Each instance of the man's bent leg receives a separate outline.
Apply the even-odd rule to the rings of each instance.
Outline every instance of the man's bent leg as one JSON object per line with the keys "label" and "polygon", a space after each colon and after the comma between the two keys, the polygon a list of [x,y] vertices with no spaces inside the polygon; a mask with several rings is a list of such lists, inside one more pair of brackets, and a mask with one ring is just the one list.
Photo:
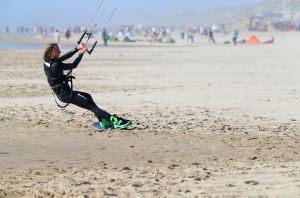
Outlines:
{"label": "man's bent leg", "polygon": [[95,103],[90,94],[83,92],[77,91],[73,91],[70,103],[85,109],[92,111],[99,120],[100,121],[103,119],[109,120],[111,115],[107,112],[99,108]]}

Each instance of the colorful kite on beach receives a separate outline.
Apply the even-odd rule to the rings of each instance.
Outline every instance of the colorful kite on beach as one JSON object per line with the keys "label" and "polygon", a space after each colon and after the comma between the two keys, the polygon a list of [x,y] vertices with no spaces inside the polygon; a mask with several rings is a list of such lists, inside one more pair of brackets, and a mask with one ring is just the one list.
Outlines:
{"label": "colorful kite on beach", "polygon": [[259,42],[261,41],[254,35],[250,36],[246,41],[247,46],[248,45],[252,45],[265,44],[273,44],[274,42],[274,37],[273,37],[269,40],[263,42]]}

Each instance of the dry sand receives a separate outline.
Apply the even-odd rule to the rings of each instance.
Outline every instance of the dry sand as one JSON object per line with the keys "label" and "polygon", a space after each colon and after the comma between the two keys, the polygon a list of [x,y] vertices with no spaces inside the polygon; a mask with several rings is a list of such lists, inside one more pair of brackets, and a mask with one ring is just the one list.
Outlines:
{"label": "dry sand", "polygon": [[[293,197],[300,197],[300,95],[299,38],[299,33],[276,33],[274,45],[248,46],[233,47],[220,44],[213,46],[208,45],[206,41],[196,38],[196,44],[192,45],[181,43],[170,45],[139,43],[113,46],[108,48],[97,48],[92,56],[85,55],[84,60],[74,72],[77,79],[73,82],[76,89],[90,92],[99,106],[112,113],[116,113],[138,121],[139,125],[129,130],[97,131],[90,126],[94,119],[92,113],[71,105],[63,110],[56,106],[46,81],[42,66],[42,50],[0,50],[0,58],[0,197],[64,197],[107,197],[111,196],[126,197]],[[265,39],[270,35],[258,35]],[[227,38],[218,36],[219,41]]]}

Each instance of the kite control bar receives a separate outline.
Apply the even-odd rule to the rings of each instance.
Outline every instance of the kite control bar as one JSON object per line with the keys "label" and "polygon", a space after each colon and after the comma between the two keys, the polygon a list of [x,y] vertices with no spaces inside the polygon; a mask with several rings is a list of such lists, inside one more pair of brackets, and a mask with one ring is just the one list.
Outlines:
{"label": "kite control bar", "polygon": [[77,42],[77,44],[80,44],[87,33],[87,31],[84,31],[84,32],[80,38]]}
{"label": "kite control bar", "polygon": [[[85,30],[80,38],[77,42],[77,44],[80,44],[81,43],[85,36],[87,36],[87,40],[85,44],[86,45],[87,45],[95,30],[97,26],[97,24],[95,24],[93,28],[91,28],[91,24],[93,23],[95,17],[99,11],[102,5],[104,0],[101,0],[99,5],[96,10],[90,22],[90,31],[86,30]],[[110,22],[113,16],[117,10],[119,8],[115,7],[108,19],[107,22],[108,23]],[[97,41],[95,41],[92,47],[89,51],[87,51],[89,55],[91,55],[93,51],[97,44]]]}
{"label": "kite control bar", "polygon": [[[93,32],[95,29],[97,25],[98,24],[95,24],[92,30],[88,32],[89,31],[85,30],[80,38],[77,42],[77,44],[83,43],[82,42],[82,41],[87,34],[87,39],[85,43],[85,45],[87,45],[89,41],[93,34]],[[91,55],[93,51],[97,44],[97,42],[96,40],[91,49],[92,50],[87,51],[89,52],[87,53]]]}
{"label": "kite control bar", "polygon": [[90,56],[93,51],[96,45],[97,45],[97,41],[96,40],[91,49],[91,50],[88,51],[88,53]]}
{"label": "kite control bar", "polygon": [[[95,31],[97,24],[95,24],[93,28],[90,28],[90,31],[86,30],[85,30],[80,38],[77,42],[77,44],[80,44],[86,35],[88,36],[87,40],[85,44],[86,45],[87,45],[89,41],[92,36],[94,31]],[[97,8],[92,18],[91,19],[89,27],[91,27],[92,24],[103,3],[104,0],[101,0],[100,3]],[[87,53],[91,55],[93,51],[97,44],[97,42],[96,40],[91,49],[92,50],[87,51],[89,52]]]}

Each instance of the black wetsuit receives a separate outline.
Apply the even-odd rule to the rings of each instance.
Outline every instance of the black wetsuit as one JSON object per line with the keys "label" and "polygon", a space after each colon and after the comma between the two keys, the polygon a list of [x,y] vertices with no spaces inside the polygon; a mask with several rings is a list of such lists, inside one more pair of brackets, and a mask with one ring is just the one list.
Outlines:
{"label": "black wetsuit", "polygon": [[62,63],[67,59],[68,59],[74,55],[78,51],[76,48],[62,56],[58,59],[49,61],[44,63],[44,70],[47,77],[48,82],[54,93],[58,98],[61,101],[65,103],[70,103],[89,110],[92,111],[99,120],[100,121],[103,119],[109,119],[110,114],[105,111],[100,109],[95,103],[92,98],[90,94],[84,92],[76,91],[72,91],[70,85],[68,84],[67,77],[62,71],[67,70],[75,69],[81,61],[83,54],[79,54],[77,58],[75,59],[73,63]]}

